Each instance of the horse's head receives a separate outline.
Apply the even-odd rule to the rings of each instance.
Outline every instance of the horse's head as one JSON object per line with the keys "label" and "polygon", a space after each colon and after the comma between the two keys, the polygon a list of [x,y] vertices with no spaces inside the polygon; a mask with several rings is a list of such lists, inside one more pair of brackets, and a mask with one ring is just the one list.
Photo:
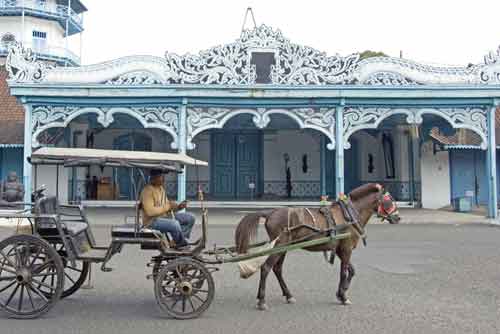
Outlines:
{"label": "horse's head", "polygon": [[378,195],[376,212],[378,217],[382,218],[382,221],[387,220],[391,224],[397,224],[401,219],[397,206],[395,201],[388,191],[387,191],[380,185],[378,185],[380,188]]}
{"label": "horse's head", "polygon": [[367,183],[353,190],[349,194],[349,196],[358,209],[363,214],[366,219],[365,223],[367,223],[370,216],[375,213],[383,220],[387,220],[389,223],[394,224],[400,222],[400,216],[395,201],[388,191],[386,191],[382,185],[375,183]]}

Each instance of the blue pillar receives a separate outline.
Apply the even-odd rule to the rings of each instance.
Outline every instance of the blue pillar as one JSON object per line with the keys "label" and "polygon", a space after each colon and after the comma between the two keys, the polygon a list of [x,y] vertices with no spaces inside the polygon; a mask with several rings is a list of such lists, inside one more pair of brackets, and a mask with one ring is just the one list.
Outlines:
{"label": "blue pillar", "polygon": [[322,196],[326,195],[327,192],[326,187],[326,146],[325,137],[322,133],[320,143],[320,176],[321,194]]}
{"label": "blue pillar", "polygon": [[343,112],[344,108],[345,107],[341,106],[336,107],[335,120],[335,137],[336,143],[335,158],[335,171],[336,175],[335,182],[335,192],[338,196],[339,194],[344,192],[344,135]]}
{"label": "blue pillar", "polygon": [[[183,99],[182,104],[179,109],[178,136],[178,153],[186,154],[187,140],[187,99]],[[186,199],[186,181],[187,183],[186,174],[186,168],[184,165],[182,173],[179,173],[177,179],[177,186],[178,188],[177,197],[178,203]]]}
{"label": "blue pillar", "polygon": [[31,203],[32,181],[32,167],[27,158],[31,156],[32,150],[32,128],[31,117],[32,119],[31,111],[32,109],[30,104],[24,104],[25,113],[24,126],[24,137],[23,160],[23,180],[25,193],[24,196],[24,203]]}
{"label": "blue pillar", "polygon": [[497,202],[497,183],[496,160],[496,150],[495,127],[495,120],[496,106],[489,109],[487,114],[488,134],[487,164],[488,190],[489,195],[488,206],[488,217],[495,219],[498,217]]}

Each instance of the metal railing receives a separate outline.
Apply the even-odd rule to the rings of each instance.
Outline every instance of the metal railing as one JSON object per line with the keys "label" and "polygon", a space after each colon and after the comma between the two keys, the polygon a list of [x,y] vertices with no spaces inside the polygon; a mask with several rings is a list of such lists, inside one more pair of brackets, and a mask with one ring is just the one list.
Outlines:
{"label": "metal railing", "polygon": [[[35,0],[0,0],[0,13],[13,14],[17,13],[21,13],[23,9],[29,14],[30,12],[34,14],[44,14],[48,16],[54,17],[58,17],[64,19],[68,18],[68,6],[56,4],[51,2]],[[70,19],[77,25],[81,27],[83,26],[83,16],[77,13],[73,10],[69,8],[69,15]]]}
{"label": "metal railing", "polygon": [[[70,66],[80,65],[81,61],[80,57],[75,53],[69,49],[63,47],[50,45],[34,45],[31,43],[24,43],[23,46],[32,50],[32,52],[36,54],[36,56],[42,60],[47,60],[54,61],[61,65],[67,61]],[[0,56],[6,56],[8,53],[8,49],[4,46],[0,44]]]}

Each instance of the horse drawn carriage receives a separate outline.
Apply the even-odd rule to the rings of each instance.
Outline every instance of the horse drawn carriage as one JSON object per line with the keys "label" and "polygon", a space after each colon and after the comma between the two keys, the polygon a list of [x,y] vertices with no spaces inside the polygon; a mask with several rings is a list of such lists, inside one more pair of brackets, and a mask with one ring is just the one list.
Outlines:
{"label": "horse drawn carriage", "polygon": [[199,240],[186,249],[179,250],[172,248],[168,236],[142,226],[139,202],[136,206],[136,213],[133,223],[111,227],[111,242],[108,246],[97,245],[84,209],[81,205],[61,205],[57,197],[44,195],[45,188],[37,188],[36,179],[37,165],[63,166],[68,168],[90,166],[134,168],[145,179],[143,170],[158,169],[167,172],[182,172],[183,165],[207,166],[207,163],[181,154],[45,147],[34,151],[29,161],[35,168],[35,187],[32,203],[16,203],[17,207],[22,204],[23,209],[0,214],[0,219],[29,222],[30,233],[11,235],[0,242],[0,310],[14,318],[36,318],[47,312],[60,300],[76,292],[85,283],[91,264],[99,264],[102,271],[107,272],[112,270],[107,266],[110,259],[121,251],[125,245],[139,245],[141,249],[155,252],[148,264],[153,272],[147,277],[153,279],[155,297],[161,310],[169,316],[180,319],[187,319],[199,316],[209,307],[214,297],[214,283],[211,272],[217,270],[216,265],[282,254],[293,249],[312,248],[349,238],[350,231],[343,232],[335,226],[329,229],[308,228],[309,236],[284,242],[262,249],[265,243],[245,244],[245,253],[238,252],[238,246],[207,248],[207,209],[203,207],[203,194],[199,191],[202,216],[202,234]]}

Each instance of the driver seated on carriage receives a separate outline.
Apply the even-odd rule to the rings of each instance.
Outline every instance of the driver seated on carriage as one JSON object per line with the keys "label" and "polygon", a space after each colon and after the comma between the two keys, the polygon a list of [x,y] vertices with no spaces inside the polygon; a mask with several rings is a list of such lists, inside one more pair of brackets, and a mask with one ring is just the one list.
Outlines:
{"label": "driver seated on carriage", "polygon": [[187,200],[178,204],[174,201],[168,200],[164,186],[165,181],[163,171],[155,169],[150,171],[150,180],[143,190],[140,196],[140,200],[142,208],[143,224],[144,226],[161,232],[165,234],[169,233],[175,243],[175,248],[182,248],[188,246],[188,240],[195,222],[195,217],[190,213],[177,211],[187,208]]}

